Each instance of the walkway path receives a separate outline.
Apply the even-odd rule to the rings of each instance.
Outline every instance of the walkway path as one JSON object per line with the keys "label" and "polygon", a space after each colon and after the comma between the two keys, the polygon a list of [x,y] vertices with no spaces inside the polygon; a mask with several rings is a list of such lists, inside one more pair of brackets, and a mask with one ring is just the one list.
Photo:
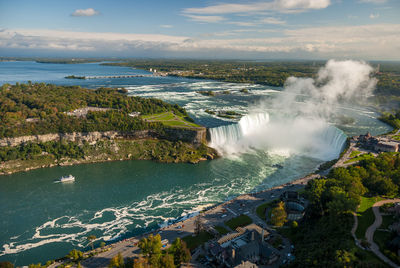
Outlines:
{"label": "walkway path", "polygon": [[352,228],[351,233],[354,239],[356,246],[357,246],[362,249],[365,250],[365,248],[361,246],[360,242],[357,238],[355,234],[356,231],[358,227],[358,218],[356,213],[354,212],[353,211],[354,224]]}
{"label": "walkway path", "polygon": [[393,267],[400,267],[380,252],[378,245],[373,241],[374,232],[375,232],[378,227],[382,224],[382,216],[379,210],[380,206],[381,206],[387,203],[393,203],[400,202],[400,199],[391,199],[389,200],[383,200],[375,203],[372,207],[373,212],[375,216],[375,220],[373,224],[367,229],[365,236],[370,246],[371,251],[380,259],[388,264]]}

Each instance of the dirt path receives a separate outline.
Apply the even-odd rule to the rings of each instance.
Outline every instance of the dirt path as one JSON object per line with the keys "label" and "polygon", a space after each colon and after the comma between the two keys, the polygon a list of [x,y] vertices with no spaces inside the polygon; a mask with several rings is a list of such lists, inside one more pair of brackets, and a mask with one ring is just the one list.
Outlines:
{"label": "dirt path", "polygon": [[365,236],[370,246],[371,251],[379,258],[383,261],[388,264],[392,267],[400,267],[380,252],[378,245],[373,241],[373,237],[376,230],[382,223],[382,216],[379,210],[380,206],[381,206],[388,203],[393,203],[400,202],[400,199],[392,199],[390,200],[383,200],[375,203],[372,207],[373,212],[375,216],[375,220],[373,224],[367,229]]}

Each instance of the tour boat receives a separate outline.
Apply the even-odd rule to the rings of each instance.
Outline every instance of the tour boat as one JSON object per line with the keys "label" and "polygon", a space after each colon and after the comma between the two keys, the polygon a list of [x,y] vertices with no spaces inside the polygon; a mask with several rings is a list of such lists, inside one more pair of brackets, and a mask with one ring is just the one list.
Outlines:
{"label": "tour boat", "polygon": [[71,175],[67,176],[64,176],[62,177],[57,181],[62,182],[73,182],[75,181],[75,177]]}

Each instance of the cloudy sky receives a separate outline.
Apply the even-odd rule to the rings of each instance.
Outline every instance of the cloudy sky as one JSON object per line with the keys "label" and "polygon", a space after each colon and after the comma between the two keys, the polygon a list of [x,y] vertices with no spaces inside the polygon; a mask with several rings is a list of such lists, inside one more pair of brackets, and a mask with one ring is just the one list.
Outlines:
{"label": "cloudy sky", "polygon": [[0,56],[71,56],[164,57],[270,59],[310,59],[347,58],[371,60],[400,60],[400,0],[266,0],[262,1],[228,0],[215,1],[205,0],[155,0],[151,1],[125,0],[56,0],[0,0]]}

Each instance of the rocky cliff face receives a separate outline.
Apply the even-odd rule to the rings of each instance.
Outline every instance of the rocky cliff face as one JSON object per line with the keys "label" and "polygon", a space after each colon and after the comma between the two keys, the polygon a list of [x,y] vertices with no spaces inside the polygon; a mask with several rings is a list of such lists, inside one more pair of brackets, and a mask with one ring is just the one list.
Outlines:
{"label": "rocky cliff face", "polygon": [[17,146],[24,143],[31,142],[35,143],[52,141],[87,142],[93,144],[100,140],[109,140],[125,138],[126,139],[135,139],[158,138],[163,138],[172,141],[178,141],[178,140],[191,143],[197,145],[202,143],[206,143],[206,128],[193,129],[175,128],[165,129],[165,135],[161,136],[154,132],[149,130],[126,132],[111,131],[103,132],[95,132],[83,133],[77,132],[62,134],[64,133],[48,134],[16,137],[12,138],[6,138],[0,139],[0,146]]}
{"label": "rocky cliff face", "polygon": [[208,142],[206,140],[206,128],[187,129],[185,128],[168,128],[166,129],[165,130],[165,135],[161,138],[164,138],[171,141],[179,141],[188,142],[197,145]]}

